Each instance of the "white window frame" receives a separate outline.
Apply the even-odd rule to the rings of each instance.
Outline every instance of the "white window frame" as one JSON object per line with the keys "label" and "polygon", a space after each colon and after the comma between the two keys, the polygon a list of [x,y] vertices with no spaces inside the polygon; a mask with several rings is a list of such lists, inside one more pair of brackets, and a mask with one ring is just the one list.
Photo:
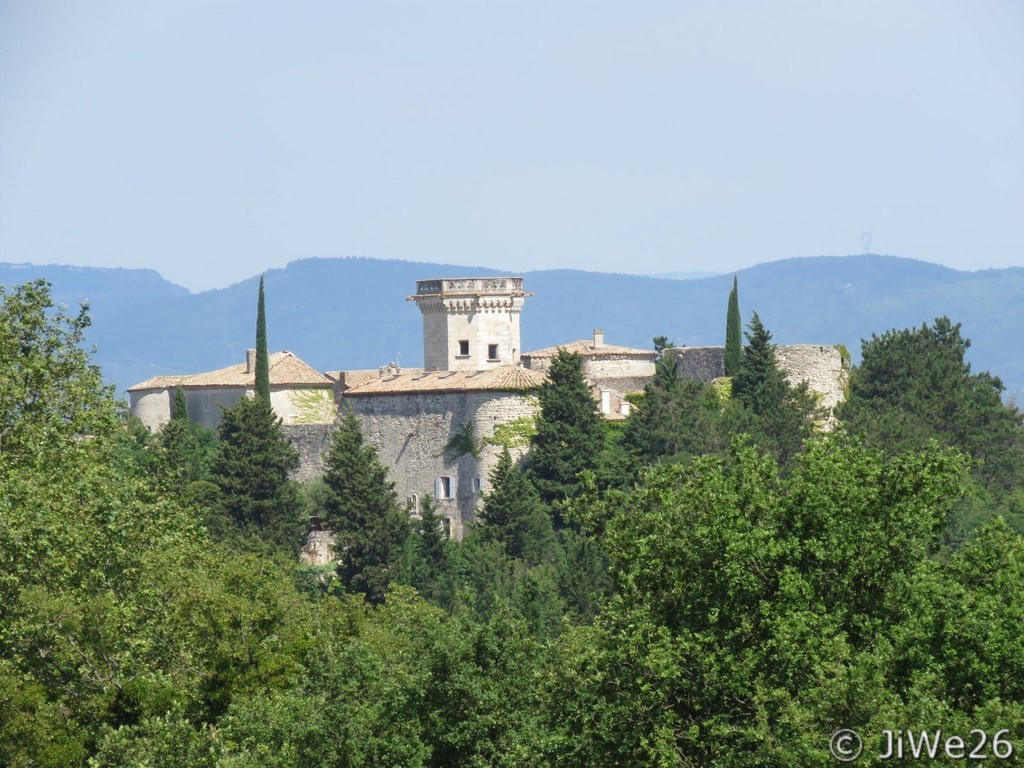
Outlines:
{"label": "white window frame", "polygon": [[435,480],[435,499],[439,501],[445,501],[454,499],[454,485],[452,476],[438,476]]}

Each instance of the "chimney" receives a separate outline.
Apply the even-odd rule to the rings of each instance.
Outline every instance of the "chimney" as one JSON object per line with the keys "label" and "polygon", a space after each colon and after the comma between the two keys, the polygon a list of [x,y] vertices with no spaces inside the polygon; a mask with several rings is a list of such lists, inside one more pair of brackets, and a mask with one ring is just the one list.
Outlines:
{"label": "chimney", "polygon": [[599,348],[604,346],[604,333],[602,329],[594,329],[593,336],[593,345],[595,350]]}
{"label": "chimney", "polygon": [[256,349],[248,349],[246,352],[246,373],[254,373],[256,365]]}

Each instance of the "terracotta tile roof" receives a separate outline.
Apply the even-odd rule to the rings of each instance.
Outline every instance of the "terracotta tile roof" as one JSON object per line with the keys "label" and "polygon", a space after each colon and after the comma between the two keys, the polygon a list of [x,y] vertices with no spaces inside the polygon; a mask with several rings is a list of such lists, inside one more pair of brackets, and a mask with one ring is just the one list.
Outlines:
{"label": "terracotta tile roof", "polygon": [[[337,385],[342,392],[354,387],[376,381],[381,378],[381,368],[387,369],[387,365],[377,369],[340,370],[324,371],[325,376]],[[417,374],[424,373],[422,368],[402,368],[400,373]]]}
{"label": "terracotta tile roof", "polygon": [[[178,387],[243,387],[251,389],[255,386],[255,374],[246,372],[247,366],[245,362],[210,372],[188,375],[156,376],[128,388],[128,392],[156,389],[172,389]],[[288,351],[280,351],[269,356],[269,364],[270,384],[274,386],[302,385],[328,388],[332,386],[330,379],[318,372],[292,353]]]}
{"label": "terracotta tile roof", "polygon": [[440,393],[471,391],[527,391],[539,388],[546,378],[544,374],[517,366],[506,365],[481,371],[411,371],[376,379],[367,383],[354,386],[344,392],[343,397],[397,394]]}
{"label": "terracotta tile roof", "polygon": [[571,354],[578,354],[582,356],[595,356],[604,355],[648,357],[653,359],[655,351],[606,344],[596,347],[592,340],[578,340],[566,344],[534,351],[523,353],[521,357],[538,358],[548,358],[557,356],[558,352],[563,349]]}

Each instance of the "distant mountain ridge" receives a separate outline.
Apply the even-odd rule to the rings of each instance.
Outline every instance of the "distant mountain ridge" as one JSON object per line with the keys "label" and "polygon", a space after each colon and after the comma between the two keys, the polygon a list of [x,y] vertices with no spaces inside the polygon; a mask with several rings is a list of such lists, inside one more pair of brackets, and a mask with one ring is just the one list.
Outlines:
{"label": "distant mountain ridge", "polygon": [[[806,257],[760,264],[738,271],[740,303],[745,323],[755,309],[778,343],[843,343],[857,360],[861,339],[894,328],[916,327],[943,314],[963,324],[963,334],[974,342],[968,355],[975,371],[988,370],[1002,379],[1010,395],[1024,390],[1024,357],[1019,354],[1024,308],[1024,267],[965,272],[926,262],[890,256],[861,255],[841,257]],[[55,298],[72,306],[89,298],[93,323],[88,339],[98,347],[96,361],[119,390],[155,374],[190,373],[216,369],[242,360],[246,348],[253,346],[257,276],[224,288],[194,294],[146,270],[0,264],[0,283],[7,285],[43,276],[53,283]],[[272,349],[289,349],[320,370],[375,368],[399,357],[402,365],[415,366],[423,362],[420,312],[404,298],[414,292],[416,279],[470,275],[484,276],[510,273],[482,267],[349,257],[298,260],[266,273],[269,344]],[[678,345],[697,346],[723,344],[727,298],[733,274],[687,280],[566,270],[547,270],[521,273],[530,292],[522,317],[523,351],[590,337],[594,328],[602,328],[609,343],[648,348],[654,336],[665,335]]]}

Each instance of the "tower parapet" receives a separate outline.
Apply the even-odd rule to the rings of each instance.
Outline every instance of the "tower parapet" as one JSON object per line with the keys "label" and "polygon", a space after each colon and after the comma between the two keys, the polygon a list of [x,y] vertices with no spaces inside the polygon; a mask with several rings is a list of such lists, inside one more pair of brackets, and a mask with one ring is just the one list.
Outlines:
{"label": "tower parapet", "polygon": [[486,370],[495,366],[518,364],[520,352],[520,314],[526,297],[534,294],[524,291],[522,277],[487,277],[483,278],[452,278],[418,280],[416,294],[406,298],[416,302],[423,316],[424,369],[428,371],[445,371]]}

